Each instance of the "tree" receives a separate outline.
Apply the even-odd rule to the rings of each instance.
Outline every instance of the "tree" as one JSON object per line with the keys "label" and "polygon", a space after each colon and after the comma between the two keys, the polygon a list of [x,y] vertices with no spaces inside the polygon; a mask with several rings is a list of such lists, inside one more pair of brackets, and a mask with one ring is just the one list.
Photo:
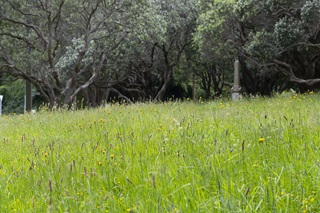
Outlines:
{"label": "tree", "polygon": [[0,46],[0,64],[1,71],[16,77],[25,79],[31,82],[37,89],[49,104],[51,108],[65,104],[71,104],[79,93],[85,91],[97,78],[105,68],[106,64],[106,60],[110,53],[120,45],[125,38],[130,27],[135,27],[128,25],[133,16],[128,12],[142,4],[140,1],[104,1],[100,0],[90,1],[84,0],[80,2],[76,1],[67,1],[63,0],[50,2],[45,0],[33,1],[29,1],[5,0],[2,5],[0,12],[0,19],[1,23],[0,36],[1,41]]}
{"label": "tree", "polygon": [[114,49],[110,55],[107,65],[108,69],[105,69],[101,77],[94,82],[94,86],[105,93],[105,101],[110,97],[115,96],[128,101],[135,100],[144,100],[153,98],[158,80],[158,78],[153,71],[154,63],[157,59],[155,52],[155,42],[163,40],[163,33],[166,27],[166,24],[162,16],[159,12],[160,6],[156,1],[149,0],[142,6],[136,9],[136,13],[134,19],[130,21],[131,29],[123,29],[128,33],[117,49]]}
{"label": "tree", "polygon": [[198,1],[197,7],[199,8],[200,14],[197,21],[197,30],[194,35],[195,45],[195,52],[197,52],[194,56],[199,56],[194,65],[200,69],[196,69],[196,74],[200,79],[201,88],[205,91],[207,97],[210,98],[219,97],[223,92],[225,85],[230,86],[230,82],[233,78],[233,72],[232,68],[234,59],[238,54],[235,44],[235,39],[238,37],[234,34],[235,28],[233,9],[234,1]]}
{"label": "tree", "polygon": [[161,78],[161,84],[157,93],[154,99],[157,100],[163,100],[166,91],[172,80],[173,72],[176,67],[180,62],[181,57],[187,46],[189,46],[192,42],[192,34],[194,30],[195,26],[195,22],[197,17],[197,12],[196,8],[195,1],[188,0],[180,1],[176,0],[174,1],[170,1],[170,3],[166,1],[162,1],[160,13],[161,12],[167,24],[166,32],[164,33],[164,37],[163,41],[158,41],[155,45],[161,56],[161,66],[160,68],[162,77]]}
{"label": "tree", "polygon": [[195,5],[193,0],[177,1],[155,1],[149,0],[147,5],[135,20],[135,29],[129,32],[125,40],[116,51],[114,54],[115,58],[113,61],[115,63],[113,71],[108,70],[105,74],[106,78],[102,78],[94,84],[99,87],[104,88],[127,100],[132,99],[147,100],[145,99],[163,100],[168,91],[168,89],[174,80],[174,72],[179,69],[182,57],[187,47],[191,45],[192,41],[192,33],[194,29],[197,15]]}
{"label": "tree", "polygon": [[320,40],[319,33],[319,23],[316,21],[319,17],[320,5],[319,1],[307,1],[303,0],[287,1],[266,1],[264,2],[251,0],[249,1],[242,1],[236,5],[239,18],[245,29],[246,37],[246,44],[244,47],[244,56],[258,65],[259,73],[267,73],[269,78],[273,74],[272,82],[276,82],[279,75],[282,76],[287,76],[287,80],[297,84],[301,91],[308,89],[312,89],[317,86],[320,79],[318,66],[319,62],[319,44]]}
{"label": "tree", "polygon": [[319,72],[318,68],[319,60],[319,24],[317,20],[319,19],[319,1],[293,0],[295,1],[274,1],[242,0],[240,1],[200,1],[201,11],[200,19],[196,35],[197,42],[202,53],[208,52],[215,53],[219,59],[223,56],[222,50],[233,55],[239,59],[241,67],[242,84],[248,93],[256,94],[257,93],[270,95],[275,90],[282,91],[291,83],[296,83],[301,91],[317,87],[319,80]]}

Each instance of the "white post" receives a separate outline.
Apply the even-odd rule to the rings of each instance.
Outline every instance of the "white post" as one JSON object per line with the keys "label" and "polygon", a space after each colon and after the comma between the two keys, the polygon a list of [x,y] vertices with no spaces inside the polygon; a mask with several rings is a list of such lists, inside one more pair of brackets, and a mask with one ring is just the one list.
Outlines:
{"label": "white post", "polygon": [[232,95],[232,99],[235,100],[239,100],[240,98],[240,93],[241,89],[240,84],[240,77],[239,66],[239,62],[237,59],[234,63],[234,84],[232,88],[231,87]]}
{"label": "white post", "polygon": [[0,116],[2,113],[2,105],[3,95],[0,95]]}

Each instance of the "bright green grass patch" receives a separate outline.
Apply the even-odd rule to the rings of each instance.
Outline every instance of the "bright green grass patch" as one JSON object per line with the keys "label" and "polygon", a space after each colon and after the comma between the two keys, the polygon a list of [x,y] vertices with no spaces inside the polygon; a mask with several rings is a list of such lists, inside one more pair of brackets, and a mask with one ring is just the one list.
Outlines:
{"label": "bright green grass patch", "polygon": [[97,109],[72,112],[63,111],[45,112],[17,116],[0,117],[0,212],[168,212],[319,212],[320,174],[320,101],[318,95],[288,95],[270,99],[259,98],[235,102],[179,103],[173,102],[161,104],[139,104],[124,106],[115,105]]}

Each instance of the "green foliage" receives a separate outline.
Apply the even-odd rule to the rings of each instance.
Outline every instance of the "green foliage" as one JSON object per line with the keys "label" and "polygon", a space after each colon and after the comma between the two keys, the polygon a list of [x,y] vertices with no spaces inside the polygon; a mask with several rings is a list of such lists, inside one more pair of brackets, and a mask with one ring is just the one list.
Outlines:
{"label": "green foliage", "polygon": [[118,81],[117,77],[126,75],[128,65],[135,50],[139,49],[139,45],[143,42],[163,42],[163,38],[167,28],[167,24],[164,19],[164,15],[159,13],[161,6],[157,1],[88,1],[84,0],[79,2],[73,1],[35,2],[6,1],[0,13],[3,21],[0,31],[2,60],[1,69],[13,76],[29,80],[49,103],[51,108],[55,105],[69,104],[79,93],[87,89],[96,79],[106,81]]}
{"label": "green foliage", "polygon": [[216,1],[208,3],[204,3],[200,1],[197,6],[200,8],[200,14],[197,20],[198,24],[197,26],[197,30],[194,34],[194,38],[197,45],[201,53],[202,51],[206,58],[206,55],[210,57],[213,53],[219,56],[217,57],[224,57],[226,53],[233,53],[230,45],[230,32],[227,26],[228,20],[232,15],[232,7],[234,3],[233,1]]}
{"label": "green foliage", "polygon": [[[280,1],[270,0],[265,1],[251,0],[241,0],[230,4],[222,2],[211,1],[203,3],[199,3],[201,9],[198,21],[197,33],[195,33],[195,39],[199,47],[200,53],[211,58],[216,55],[218,61],[226,57],[226,55],[232,55],[239,58],[242,67],[242,82],[248,93],[259,93],[263,94],[265,88],[282,91],[285,86],[283,79],[287,75],[287,80],[298,84],[302,91],[317,88],[320,80],[318,73],[319,73],[319,55],[317,49],[320,41],[318,35],[319,5],[319,1],[287,0]],[[282,76],[275,75],[275,72],[281,73]],[[281,87],[276,86],[282,84]]]}
{"label": "green foliage", "polygon": [[[66,46],[66,50],[65,54],[63,54],[61,58],[58,59],[56,65],[55,65],[60,76],[60,80],[62,80],[65,84],[65,82],[72,73],[75,65],[79,56],[79,50],[85,48],[85,43],[83,39],[84,38],[76,38],[72,39],[72,44],[69,45],[71,46]],[[82,61],[83,66],[88,66],[93,60],[94,43],[92,40],[89,44],[88,50],[86,55]]]}
{"label": "green foliage", "polygon": [[17,113],[19,114],[24,112],[24,100],[25,86],[25,82],[21,80],[11,81],[10,79],[4,84],[3,85],[4,81],[2,81],[2,85],[0,87],[0,95],[3,95],[2,108],[2,113],[5,114]]}
{"label": "green foliage", "polygon": [[296,20],[292,18],[284,17],[277,22],[274,27],[274,36],[276,40],[278,46],[283,47],[287,47],[293,44],[294,44],[300,40],[304,32],[304,25],[302,21]]}
{"label": "green foliage", "polygon": [[320,2],[315,0],[308,0],[310,1],[306,1],[306,2],[302,8],[301,10],[301,14],[303,21],[304,19],[305,24],[315,24],[315,22],[319,19],[320,15]]}
{"label": "green foliage", "polygon": [[[199,85],[203,84],[202,89],[209,95],[212,88],[220,94],[225,85],[231,85],[233,73],[232,64],[235,58],[240,60],[242,76],[241,82],[246,92],[254,94],[265,94],[265,87],[270,92],[284,89],[289,80],[300,84],[303,90],[316,88],[320,78],[318,54],[319,38],[318,33],[320,13],[320,2],[315,0],[196,0],[132,0],[110,1],[90,0],[73,1],[27,1],[11,0],[2,2],[0,10],[0,71],[20,79],[24,79],[30,81],[50,107],[69,105],[78,98],[85,98],[87,106],[96,106],[108,100],[110,92],[127,100],[161,99],[166,92],[168,85],[189,88],[191,76],[195,74]],[[287,80],[282,80],[287,76]]]}
{"label": "green foliage", "polygon": [[276,53],[275,51],[275,47],[273,43],[271,41],[273,40],[274,36],[271,32],[267,32],[263,30],[255,33],[251,33],[249,36],[251,42],[246,45],[245,49],[249,54],[253,56],[264,60],[268,59],[272,59],[273,56],[274,58]]}

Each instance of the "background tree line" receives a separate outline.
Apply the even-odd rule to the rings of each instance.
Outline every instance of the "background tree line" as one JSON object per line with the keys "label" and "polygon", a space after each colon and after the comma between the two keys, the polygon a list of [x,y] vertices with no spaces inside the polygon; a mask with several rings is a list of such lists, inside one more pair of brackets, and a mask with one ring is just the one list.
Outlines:
{"label": "background tree line", "polygon": [[17,88],[23,91],[23,80],[29,81],[39,94],[39,102],[45,102],[52,108],[83,101],[85,105],[95,107],[114,99],[127,101],[164,100],[171,97],[184,98],[200,95],[206,98],[219,97],[230,89],[233,72],[233,60],[238,59],[241,65],[241,82],[245,93],[250,94],[270,95],[276,91],[281,92],[289,88],[294,88],[302,92],[319,88],[320,76],[320,2],[316,0],[268,0],[264,1],[252,0],[97,0],[57,0],[53,1],[43,0],[2,0],[0,10],[0,93],[6,95],[5,103],[12,109],[18,100]]}

